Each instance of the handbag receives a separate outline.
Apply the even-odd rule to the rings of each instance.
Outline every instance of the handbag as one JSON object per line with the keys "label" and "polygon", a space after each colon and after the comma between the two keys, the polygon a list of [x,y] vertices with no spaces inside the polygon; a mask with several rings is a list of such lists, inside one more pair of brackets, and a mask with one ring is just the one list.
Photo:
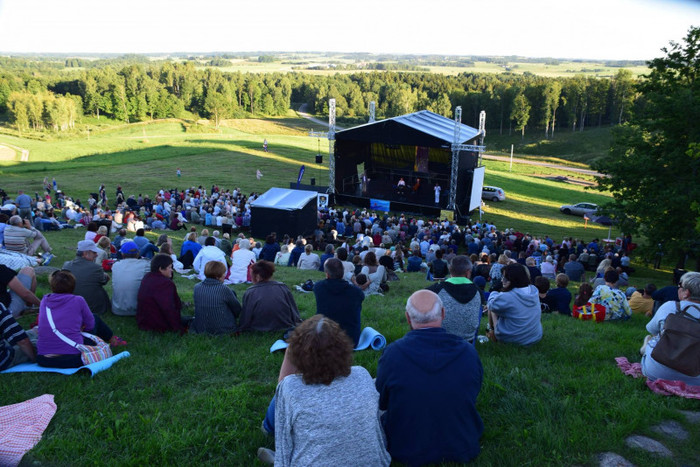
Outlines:
{"label": "handbag", "polygon": [[700,308],[694,305],[688,305],[681,311],[680,302],[676,302],[677,311],[673,314],[669,314],[666,319],[658,342],[652,351],[651,355],[654,360],[661,364],[688,376],[695,377],[700,375],[700,319],[694,317],[687,312],[688,308],[694,308],[700,312]]}
{"label": "handbag", "polygon": [[86,365],[107,359],[113,356],[111,348],[106,342],[97,336],[84,332],[80,332],[83,336],[95,342],[95,345],[91,345],[79,344],[67,337],[58,330],[55,325],[50,308],[45,308],[47,318],[54,334],[65,343],[81,352],[81,361]]}
{"label": "handbag", "polygon": [[572,317],[577,319],[584,320],[590,320],[595,319],[596,322],[604,322],[606,314],[606,309],[603,305],[599,304],[593,304],[589,302],[584,305],[580,306],[575,306],[572,310]]}

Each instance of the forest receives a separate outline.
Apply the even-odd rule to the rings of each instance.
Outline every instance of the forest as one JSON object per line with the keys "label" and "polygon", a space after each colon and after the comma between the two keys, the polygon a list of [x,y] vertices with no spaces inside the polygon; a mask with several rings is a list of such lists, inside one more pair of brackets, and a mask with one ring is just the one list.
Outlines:
{"label": "forest", "polygon": [[487,129],[501,133],[538,131],[550,138],[556,131],[583,131],[586,127],[618,124],[627,121],[634,106],[643,105],[635,89],[636,78],[626,69],[620,69],[610,78],[577,75],[570,77],[546,77],[527,72],[520,74],[506,72],[495,74],[463,72],[453,76],[419,71],[362,71],[324,76],[300,72],[280,73],[247,73],[222,71],[214,61],[203,65],[192,60],[153,60],[138,55],[94,61],[74,59],[60,62],[46,58],[0,58],[0,121],[20,135],[35,132],[71,132],[81,115],[104,116],[127,123],[166,118],[207,118],[217,127],[223,119],[253,116],[282,116],[293,106],[308,104],[312,113],[325,116],[328,111],[328,99],[335,97],[338,121],[352,124],[366,121],[370,101],[376,102],[376,118],[386,118],[425,109],[450,117],[455,106],[462,106],[464,123],[477,127],[479,111],[486,110]]}

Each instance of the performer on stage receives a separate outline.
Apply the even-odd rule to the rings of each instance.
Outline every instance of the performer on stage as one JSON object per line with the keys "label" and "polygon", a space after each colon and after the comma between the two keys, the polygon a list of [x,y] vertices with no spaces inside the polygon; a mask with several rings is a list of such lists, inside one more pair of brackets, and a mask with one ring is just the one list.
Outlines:
{"label": "performer on stage", "polygon": [[405,180],[401,177],[397,184],[397,187],[405,187],[406,185],[406,184]]}
{"label": "performer on stage", "polygon": [[440,200],[441,187],[438,182],[435,186],[434,188],[435,196],[435,204],[439,204]]}
{"label": "performer on stage", "polygon": [[413,186],[412,190],[414,194],[418,194],[417,193],[420,188],[420,182],[421,182],[420,178],[417,178],[415,183]]}

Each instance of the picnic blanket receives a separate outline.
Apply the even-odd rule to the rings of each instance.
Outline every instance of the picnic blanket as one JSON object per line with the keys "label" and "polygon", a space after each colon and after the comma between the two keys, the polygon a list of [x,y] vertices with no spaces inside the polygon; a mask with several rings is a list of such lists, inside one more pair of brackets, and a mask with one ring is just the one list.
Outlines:
{"label": "picnic blanket", "polygon": [[42,367],[35,363],[25,363],[17,365],[1,372],[0,373],[36,372],[53,372],[67,375],[71,375],[81,371],[89,371],[92,376],[100,372],[108,369],[116,362],[131,355],[128,351],[124,351],[109,358],[101,361],[75,368],[58,368]]}
{"label": "picnic blanket", "polygon": [[[652,381],[647,378],[646,385],[654,392],[663,395],[674,395],[686,398],[696,399],[700,399],[700,386],[689,385],[681,381],[675,381],[660,379]],[[643,377],[642,371],[640,363],[630,363],[626,357],[617,357],[615,359],[619,368],[624,374],[635,378],[639,377]]]}
{"label": "picnic blanket", "polygon": [[33,448],[40,440],[44,431],[50,422],[57,409],[53,395],[49,394],[44,395],[16,404],[0,407],[0,466],[15,466],[19,464],[24,454]]}
{"label": "picnic blanket", "polygon": [[[354,350],[356,351],[363,350],[370,348],[377,351],[383,349],[386,345],[386,338],[380,333],[371,327],[365,327],[361,333],[357,346]],[[283,340],[279,339],[270,347],[270,353],[287,348],[288,344]]]}

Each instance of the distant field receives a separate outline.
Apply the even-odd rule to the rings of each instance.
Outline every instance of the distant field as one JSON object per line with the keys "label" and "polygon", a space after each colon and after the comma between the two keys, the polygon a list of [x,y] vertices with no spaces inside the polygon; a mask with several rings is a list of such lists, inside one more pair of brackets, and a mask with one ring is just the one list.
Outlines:
{"label": "distant field", "polygon": [[[565,77],[580,74],[588,76],[613,77],[621,67],[608,67],[600,62],[559,61],[555,66],[543,63],[535,63],[512,61],[506,66],[484,61],[475,61],[475,66],[471,67],[449,66],[426,66],[416,63],[416,65],[427,69],[431,72],[448,75],[455,75],[461,73],[496,73],[511,72],[517,74],[522,74],[527,72],[542,76],[553,77]],[[226,72],[263,73],[300,71],[308,74],[330,75],[337,73],[347,74],[366,71],[361,69],[357,70],[339,70],[332,67],[332,63],[351,64],[356,62],[351,60],[332,57],[311,56],[293,60],[283,59],[268,63],[261,63],[240,59],[233,59],[231,66],[218,68]],[[648,68],[643,66],[624,67],[631,72],[635,77],[648,72]],[[299,69],[311,66],[325,66],[329,64],[329,68],[315,70]],[[305,64],[294,64],[290,62],[309,62]],[[200,66],[204,67],[204,60]]]}

